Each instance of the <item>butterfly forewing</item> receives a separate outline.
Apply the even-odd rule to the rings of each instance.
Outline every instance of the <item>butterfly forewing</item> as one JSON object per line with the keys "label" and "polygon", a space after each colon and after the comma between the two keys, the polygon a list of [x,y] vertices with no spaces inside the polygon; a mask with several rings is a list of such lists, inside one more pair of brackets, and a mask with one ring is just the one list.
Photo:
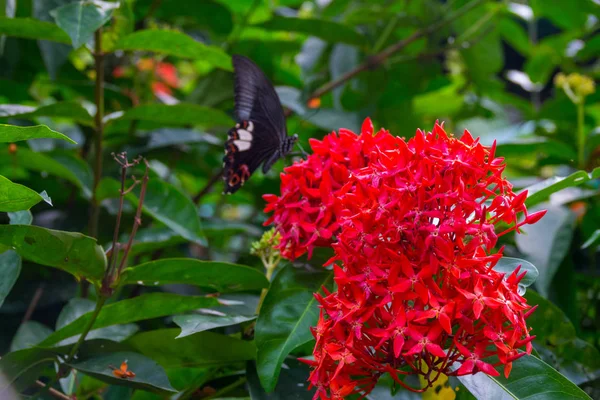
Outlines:
{"label": "butterfly forewing", "polygon": [[285,145],[291,140],[287,135],[284,113],[278,95],[270,82],[259,68],[250,60],[244,56],[233,55],[233,61],[235,80],[235,111],[237,122],[236,126],[229,131],[225,146],[224,169],[225,193],[233,193],[238,190],[256,169],[262,164],[265,173],[275,160],[284,155],[282,150],[289,148]]}

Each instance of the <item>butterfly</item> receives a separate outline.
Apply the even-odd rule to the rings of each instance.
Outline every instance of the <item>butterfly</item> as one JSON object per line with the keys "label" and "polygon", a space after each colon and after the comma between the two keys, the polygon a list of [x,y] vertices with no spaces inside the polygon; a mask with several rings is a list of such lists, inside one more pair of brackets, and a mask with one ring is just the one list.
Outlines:
{"label": "butterfly", "polygon": [[127,359],[123,361],[119,369],[117,369],[111,365],[108,367],[114,370],[112,372],[115,377],[123,379],[133,378],[137,375],[136,374],[128,369]]}
{"label": "butterfly", "polygon": [[235,103],[235,115],[237,123],[228,133],[228,139],[225,144],[225,155],[223,160],[225,188],[224,193],[231,194],[236,192],[250,177],[255,170],[262,164],[262,170],[265,174],[278,159],[283,157],[291,151],[298,138],[297,135],[288,136],[284,112],[279,98],[272,84],[257,65],[246,57],[233,54]]}

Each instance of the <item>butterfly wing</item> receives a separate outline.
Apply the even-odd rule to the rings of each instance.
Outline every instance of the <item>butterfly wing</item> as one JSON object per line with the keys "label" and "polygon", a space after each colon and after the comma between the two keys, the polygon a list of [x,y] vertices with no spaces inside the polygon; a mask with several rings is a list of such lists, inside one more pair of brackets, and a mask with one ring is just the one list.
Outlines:
{"label": "butterfly wing", "polygon": [[238,124],[228,132],[229,138],[225,145],[224,169],[225,193],[235,193],[257,168],[266,161],[271,165],[270,161],[281,156],[282,143],[286,140],[287,132],[283,110],[278,96],[272,85],[258,66],[246,57],[234,55],[233,60],[235,75],[235,113]]}

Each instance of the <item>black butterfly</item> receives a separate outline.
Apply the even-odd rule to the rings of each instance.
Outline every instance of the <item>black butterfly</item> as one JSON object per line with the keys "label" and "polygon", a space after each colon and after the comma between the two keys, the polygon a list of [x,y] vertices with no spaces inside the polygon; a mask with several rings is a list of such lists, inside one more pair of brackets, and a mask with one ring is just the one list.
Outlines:
{"label": "black butterfly", "polygon": [[256,64],[244,56],[234,55],[233,61],[235,80],[235,111],[237,123],[228,133],[228,139],[225,144],[224,169],[225,193],[231,194],[237,191],[261,164],[263,173],[267,172],[276,161],[290,152],[297,139],[297,135],[288,137],[284,113],[278,96],[272,84]]}

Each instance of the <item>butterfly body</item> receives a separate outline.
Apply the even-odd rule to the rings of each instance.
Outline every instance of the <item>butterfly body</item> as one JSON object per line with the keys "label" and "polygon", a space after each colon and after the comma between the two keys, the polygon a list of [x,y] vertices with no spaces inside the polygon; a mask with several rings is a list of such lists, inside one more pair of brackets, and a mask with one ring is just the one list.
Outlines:
{"label": "butterfly body", "polygon": [[262,170],[265,174],[278,159],[283,157],[291,151],[297,139],[296,135],[288,136],[283,110],[279,98],[272,85],[258,66],[246,57],[234,55],[233,60],[235,75],[235,111],[237,123],[228,133],[228,139],[225,144],[224,169],[225,193],[231,194],[238,190],[249,178],[254,171],[262,164]]}

